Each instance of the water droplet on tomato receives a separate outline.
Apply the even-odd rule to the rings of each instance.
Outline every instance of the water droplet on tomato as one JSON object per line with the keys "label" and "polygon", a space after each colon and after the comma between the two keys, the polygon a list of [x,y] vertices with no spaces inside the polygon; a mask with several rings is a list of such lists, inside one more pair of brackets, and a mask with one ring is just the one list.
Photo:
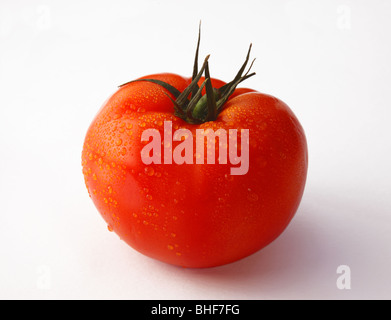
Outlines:
{"label": "water droplet on tomato", "polygon": [[146,195],[147,200],[152,200],[152,196],[148,194],[149,195]]}
{"label": "water droplet on tomato", "polygon": [[117,139],[115,143],[116,143],[117,146],[120,146],[122,143],[122,139]]}
{"label": "water droplet on tomato", "polygon": [[170,250],[173,250],[174,248],[174,246],[169,244],[168,246],[167,244],[167,248]]}
{"label": "water droplet on tomato", "polygon": [[247,197],[248,200],[252,202],[254,202],[258,201],[259,198],[257,194],[253,192],[250,192]]}
{"label": "water droplet on tomato", "polygon": [[113,232],[113,227],[111,225],[107,225],[107,229],[111,232]]}
{"label": "water droplet on tomato", "polygon": [[228,181],[233,181],[234,177],[233,179],[233,175],[229,174],[225,174],[225,179]]}
{"label": "water droplet on tomato", "polygon": [[266,130],[266,129],[268,125],[266,122],[263,122],[257,125],[257,127],[261,130]]}
{"label": "water droplet on tomato", "polygon": [[155,172],[153,168],[149,166],[147,166],[144,171],[145,171],[145,173],[149,176],[153,176]]}

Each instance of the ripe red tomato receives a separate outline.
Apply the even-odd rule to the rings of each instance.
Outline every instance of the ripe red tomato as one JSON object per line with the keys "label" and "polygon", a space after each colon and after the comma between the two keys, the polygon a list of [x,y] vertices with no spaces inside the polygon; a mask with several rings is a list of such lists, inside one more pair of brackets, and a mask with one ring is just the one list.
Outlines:
{"label": "ripe red tomato", "polygon": [[[168,73],[151,75],[141,78],[155,81],[136,81],[125,84],[106,101],[88,129],[82,153],[82,163],[85,182],[92,200],[112,231],[133,248],[148,256],[164,262],[185,267],[211,267],[226,264],[245,257],[261,249],[279,236],[294,216],[302,197],[307,173],[307,148],[305,135],[301,125],[289,107],[278,98],[252,90],[234,87],[220,109],[210,110],[210,103],[217,105],[221,95],[212,101],[213,93],[227,84],[221,80],[210,78],[207,65],[204,76],[196,80],[195,73],[191,79]],[[198,85],[182,96],[185,106],[191,104],[189,97],[195,98],[197,89],[204,83],[203,96],[209,101],[201,103],[200,93],[191,111],[183,109],[178,101],[178,93],[183,92],[192,82]],[[220,128],[226,139],[214,137],[215,146],[208,149],[207,140],[196,140],[199,130],[209,128],[216,132]],[[171,124],[174,137],[177,130],[185,128],[175,141],[166,139]],[[196,141],[201,141],[206,151],[203,155],[196,151]],[[238,139],[231,144],[231,130],[238,130]],[[215,164],[208,163],[207,156],[215,151]],[[238,148],[236,157],[230,155],[233,147]],[[199,114],[194,113],[195,106],[201,106]],[[145,149],[157,137],[153,148]],[[165,163],[171,151],[171,164]],[[233,170],[241,165],[242,169],[233,174]],[[144,132],[154,133],[145,139]],[[151,162],[153,154],[156,161],[148,164],[146,158]],[[220,150],[227,151],[226,160]],[[243,161],[238,164],[239,153]]]}

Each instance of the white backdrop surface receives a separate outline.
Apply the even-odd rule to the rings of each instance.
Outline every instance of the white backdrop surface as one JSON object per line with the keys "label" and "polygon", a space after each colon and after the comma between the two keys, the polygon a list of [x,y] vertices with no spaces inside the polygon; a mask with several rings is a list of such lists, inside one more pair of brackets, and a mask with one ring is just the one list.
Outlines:
{"label": "white backdrop surface", "polygon": [[[0,299],[391,299],[391,294],[391,108],[390,101],[391,75],[391,1],[379,0],[203,1],[55,1],[0,1]],[[87,128],[102,104],[118,85],[143,75],[160,72],[173,72],[190,77],[198,29],[200,19],[202,24],[201,58],[210,53],[211,74],[215,77],[230,81],[242,62],[249,44],[253,43],[252,57],[258,57],[253,68],[258,74],[247,81],[246,86],[277,96],[290,106],[304,127],[309,144],[309,171],[305,194],[297,214],[283,234],[263,250],[241,261],[217,268],[193,270],[175,267],[152,260],[134,251],[107,229],[89,197],[84,184],[81,166],[81,150]],[[340,290],[337,285],[339,265],[347,265],[351,272],[351,289]]]}

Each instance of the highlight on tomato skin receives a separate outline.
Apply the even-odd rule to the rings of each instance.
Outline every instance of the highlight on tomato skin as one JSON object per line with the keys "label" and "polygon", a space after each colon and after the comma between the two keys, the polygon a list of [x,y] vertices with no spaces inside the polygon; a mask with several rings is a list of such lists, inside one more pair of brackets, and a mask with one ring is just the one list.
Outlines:
{"label": "highlight on tomato skin", "polygon": [[171,73],[148,75],[122,85],[104,104],[92,122],[86,134],[82,154],[82,164],[85,183],[93,203],[107,224],[108,228],[134,249],[145,255],[163,262],[183,267],[200,268],[220,266],[246,257],[260,250],[277,238],[286,228],[298,209],[305,187],[308,163],[307,143],[303,128],[290,108],[278,98],[247,88],[236,88],[239,84],[254,74],[250,72],[251,67],[245,72],[249,59],[251,45],[244,63],[233,80],[226,82],[210,77],[208,56],[199,70],[197,61],[199,45],[198,41],[193,74],[190,78]]}

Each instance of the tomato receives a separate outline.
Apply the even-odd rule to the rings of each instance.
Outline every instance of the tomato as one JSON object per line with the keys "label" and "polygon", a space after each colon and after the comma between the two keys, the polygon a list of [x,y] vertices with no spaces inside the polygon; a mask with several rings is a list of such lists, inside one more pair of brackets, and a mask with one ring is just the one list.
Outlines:
{"label": "tomato", "polygon": [[[169,73],[149,75],[121,86],[104,104],[87,131],[82,154],[82,164],[86,185],[93,202],[110,229],[134,249],[149,257],[174,265],[197,268],[219,266],[239,260],[256,252],[270,243],[282,233],[293,217],[300,203],[305,185],[308,161],[306,139],[303,129],[295,115],[285,103],[272,96],[228,83],[231,92],[218,111],[216,106],[226,83],[210,77],[206,58],[202,70],[206,75],[196,78],[198,67],[191,78]],[[189,112],[184,112],[178,98],[192,83],[194,87],[182,96],[185,105],[190,106],[193,97],[198,99]],[[202,128],[206,132],[220,132],[223,136],[196,140]],[[248,72],[243,76],[243,66],[236,82],[248,77]],[[202,143],[203,153],[196,148],[197,141]],[[237,148],[236,153],[231,155],[232,148]],[[174,138],[177,131],[181,133]]]}

